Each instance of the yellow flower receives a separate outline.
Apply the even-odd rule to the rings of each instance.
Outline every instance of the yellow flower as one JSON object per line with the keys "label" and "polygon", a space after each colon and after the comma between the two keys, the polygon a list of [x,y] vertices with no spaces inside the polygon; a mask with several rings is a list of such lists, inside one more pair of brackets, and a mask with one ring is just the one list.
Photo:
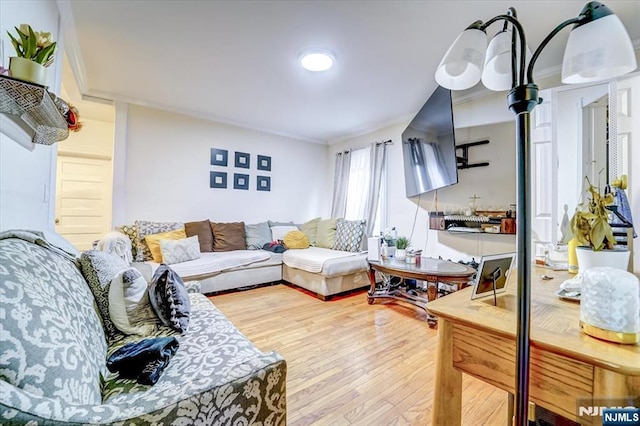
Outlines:
{"label": "yellow flower", "polygon": [[51,39],[51,33],[49,32],[36,32],[37,46],[41,48],[43,48],[47,47],[53,43]]}

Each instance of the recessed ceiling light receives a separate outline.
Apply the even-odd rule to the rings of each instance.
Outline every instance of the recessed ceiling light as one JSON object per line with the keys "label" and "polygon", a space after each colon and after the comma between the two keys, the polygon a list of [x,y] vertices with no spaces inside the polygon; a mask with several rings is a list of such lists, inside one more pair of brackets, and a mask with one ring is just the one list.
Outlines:
{"label": "recessed ceiling light", "polygon": [[302,52],[299,56],[299,60],[302,67],[310,71],[318,72],[327,70],[332,67],[335,61],[335,56],[330,52],[326,50],[320,50],[316,49],[314,50],[309,50]]}

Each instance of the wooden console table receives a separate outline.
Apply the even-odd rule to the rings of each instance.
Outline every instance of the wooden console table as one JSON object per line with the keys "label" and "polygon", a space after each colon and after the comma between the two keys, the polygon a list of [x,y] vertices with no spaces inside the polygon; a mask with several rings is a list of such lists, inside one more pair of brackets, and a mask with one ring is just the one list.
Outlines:
{"label": "wooden console table", "polygon": [[[426,258],[421,258],[420,264],[410,264],[403,261],[390,260],[374,261],[369,261],[369,277],[371,286],[368,295],[368,303],[372,304],[376,298],[401,300],[424,309],[428,315],[428,322],[431,327],[435,327],[437,320],[427,310],[426,304],[438,298],[439,283],[446,283],[461,287],[467,284],[476,271],[466,265],[438,259]],[[412,294],[402,287],[393,288],[390,281],[390,276],[423,281],[427,281],[427,298],[421,297],[416,294]],[[375,275],[376,270],[383,274],[383,284],[377,287]]]}
{"label": "wooden console table", "polygon": [[[554,293],[568,276],[567,272],[554,272],[536,267],[532,273],[531,302],[531,327],[530,400],[544,408],[585,425],[601,425],[601,417],[578,417],[578,403],[593,398],[620,398],[640,395],[640,346],[615,344],[599,340],[582,333],[579,326],[580,304],[561,300]],[[511,393],[515,392],[516,273],[512,273],[507,293],[498,297],[498,306],[493,306],[493,298],[486,300],[470,300],[470,288],[429,303],[426,309],[439,317],[438,332],[438,350],[434,388],[433,425],[461,425],[462,372],[468,374]],[[541,280],[542,274],[553,275],[554,279],[546,281]],[[512,424],[506,418],[504,424]]]}

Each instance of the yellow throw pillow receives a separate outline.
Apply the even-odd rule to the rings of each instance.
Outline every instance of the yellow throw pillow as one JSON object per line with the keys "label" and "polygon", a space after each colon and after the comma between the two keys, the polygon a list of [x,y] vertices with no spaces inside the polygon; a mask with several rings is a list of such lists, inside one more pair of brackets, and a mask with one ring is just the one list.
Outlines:
{"label": "yellow throw pillow", "polygon": [[309,239],[307,235],[301,231],[297,230],[295,231],[291,231],[286,234],[283,240],[284,244],[287,249],[304,249],[309,247]]}
{"label": "yellow throw pillow", "polygon": [[187,238],[186,233],[184,228],[181,229],[155,234],[145,236],[145,240],[151,252],[154,262],[162,263],[163,259],[160,244],[160,240],[179,240]]}

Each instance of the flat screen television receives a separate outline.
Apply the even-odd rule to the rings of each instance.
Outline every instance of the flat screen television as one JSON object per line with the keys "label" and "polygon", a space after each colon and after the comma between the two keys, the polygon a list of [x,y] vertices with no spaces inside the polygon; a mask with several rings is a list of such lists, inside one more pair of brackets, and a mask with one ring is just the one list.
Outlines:
{"label": "flat screen television", "polygon": [[458,179],[451,91],[439,86],[430,97],[402,134],[402,140],[406,194],[408,198],[458,183]]}

